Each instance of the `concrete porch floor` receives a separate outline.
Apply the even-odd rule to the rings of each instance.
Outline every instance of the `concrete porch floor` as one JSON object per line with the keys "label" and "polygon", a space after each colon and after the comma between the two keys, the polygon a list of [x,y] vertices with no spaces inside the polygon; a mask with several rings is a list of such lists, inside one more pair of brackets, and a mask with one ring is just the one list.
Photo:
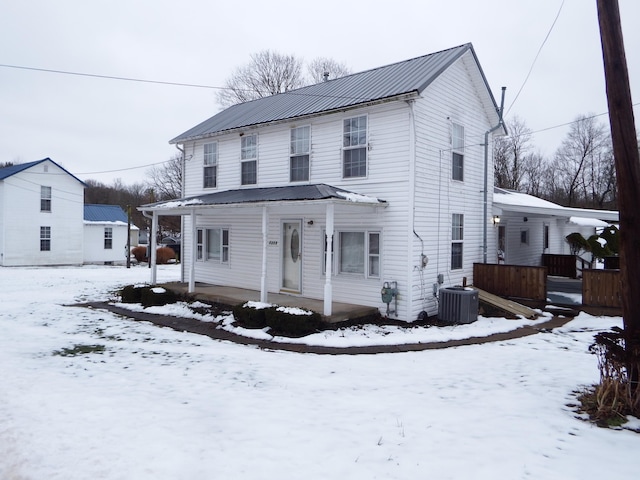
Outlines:
{"label": "concrete porch floor", "polygon": [[[260,291],[233,287],[196,283],[194,292],[190,294],[193,298],[205,301],[215,302],[233,306],[239,303],[249,301],[260,301]],[[322,317],[326,322],[333,323],[341,322],[351,319],[357,319],[378,313],[378,308],[338,302],[332,302],[332,315]],[[304,297],[277,293],[268,293],[268,303],[284,306],[297,307],[317,312],[322,315],[324,308],[323,300],[312,299]],[[188,283],[176,282],[170,282],[162,285],[168,289],[186,295],[188,291]]]}

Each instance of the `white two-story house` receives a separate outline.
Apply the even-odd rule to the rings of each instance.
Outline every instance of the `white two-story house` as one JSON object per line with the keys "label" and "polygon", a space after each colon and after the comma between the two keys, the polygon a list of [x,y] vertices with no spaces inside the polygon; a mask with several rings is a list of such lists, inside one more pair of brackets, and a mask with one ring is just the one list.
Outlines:
{"label": "white two-story house", "polygon": [[397,318],[413,322],[421,312],[436,314],[438,289],[472,281],[473,263],[483,261],[488,245],[495,245],[495,229],[489,228],[493,190],[492,136],[505,134],[497,105],[471,44],[465,45],[230,107],[171,140],[184,154],[184,198],[138,207],[152,216],[155,229],[159,215],[183,216],[183,278],[192,292],[196,282],[257,290],[264,301],[270,291],[323,300],[324,314],[331,315],[332,301],[377,307],[385,313],[380,291],[385,284],[397,286]]}
{"label": "white two-story house", "polygon": [[49,158],[36,161],[7,167],[0,169],[0,266],[82,265],[83,261],[83,212],[85,184]]}

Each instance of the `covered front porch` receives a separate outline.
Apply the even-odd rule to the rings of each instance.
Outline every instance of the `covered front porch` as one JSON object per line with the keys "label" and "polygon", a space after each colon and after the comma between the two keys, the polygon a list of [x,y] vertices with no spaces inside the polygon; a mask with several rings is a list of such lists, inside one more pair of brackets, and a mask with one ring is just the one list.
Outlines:
{"label": "covered front porch", "polygon": [[[232,306],[246,301],[261,301],[261,291],[218,285],[213,285],[197,282],[191,292],[188,283],[182,282],[173,282],[162,285],[166,288],[181,294],[187,294],[196,299],[203,301],[214,302]],[[378,314],[378,308],[332,301],[331,315],[323,315],[323,320],[329,323],[338,323]],[[324,306],[324,301],[320,300],[277,293],[267,293],[267,303],[283,306],[296,307],[322,313]]]}

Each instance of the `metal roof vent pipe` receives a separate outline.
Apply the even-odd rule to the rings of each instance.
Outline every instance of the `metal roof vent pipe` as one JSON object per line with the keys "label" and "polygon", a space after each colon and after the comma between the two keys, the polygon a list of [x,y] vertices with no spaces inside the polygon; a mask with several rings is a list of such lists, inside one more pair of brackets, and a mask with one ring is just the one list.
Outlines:
{"label": "metal roof vent pipe", "polygon": [[331,72],[325,71],[323,74],[323,80],[324,82],[328,81],[330,73]]}

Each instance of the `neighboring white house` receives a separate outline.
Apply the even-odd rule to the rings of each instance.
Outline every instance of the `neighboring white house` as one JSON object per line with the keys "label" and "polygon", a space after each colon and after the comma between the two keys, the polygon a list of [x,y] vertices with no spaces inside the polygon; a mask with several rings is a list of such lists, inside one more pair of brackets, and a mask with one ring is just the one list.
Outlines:
{"label": "neighboring white house", "polygon": [[171,140],[184,151],[184,199],[147,205],[138,208],[153,214],[154,232],[160,215],[183,215],[183,279],[193,291],[196,282],[258,290],[265,301],[270,291],[324,300],[324,315],[331,314],[333,301],[376,307],[385,312],[380,290],[386,282],[398,284],[398,319],[414,321],[423,310],[430,315],[437,313],[437,289],[473,281],[473,263],[482,261],[489,245],[494,246],[496,233],[491,227],[493,178],[492,137],[505,134],[497,106],[471,44],[465,45],[230,107]]}
{"label": "neighboring white house", "polygon": [[499,260],[505,264],[536,266],[541,265],[542,254],[570,254],[569,244],[565,240],[567,235],[576,232],[587,238],[596,233],[596,229],[619,223],[619,215],[617,211],[598,210],[566,207],[529,195],[496,187],[493,197],[493,219],[500,221],[494,223],[494,229],[498,230],[495,247],[492,253],[491,263],[495,263]]}
{"label": "neighboring white house", "polygon": [[[125,264],[128,254],[127,244],[128,222],[127,215],[121,207],[116,205],[85,204],[84,209],[84,264]],[[138,245],[137,236],[139,229],[135,225],[131,225],[131,246]]]}
{"label": "neighboring white house", "polygon": [[49,158],[0,169],[0,266],[12,266],[79,265],[83,263],[83,209],[85,184]]}

